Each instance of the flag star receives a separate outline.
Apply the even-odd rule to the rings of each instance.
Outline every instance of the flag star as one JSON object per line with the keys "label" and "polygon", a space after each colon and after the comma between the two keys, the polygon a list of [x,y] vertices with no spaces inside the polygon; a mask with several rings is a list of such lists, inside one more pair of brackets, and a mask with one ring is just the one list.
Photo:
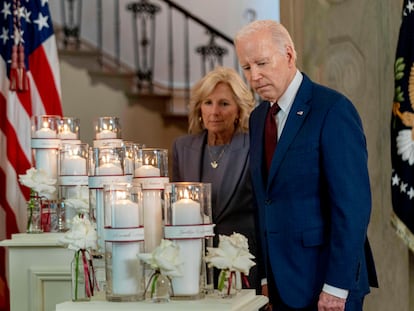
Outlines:
{"label": "flag star", "polygon": [[34,23],[38,25],[39,29],[37,30],[41,31],[43,27],[44,27],[48,28],[49,26],[47,22],[48,18],[48,16],[43,16],[42,13],[39,13],[38,18],[37,20],[34,20]]}
{"label": "flag star", "polygon": [[409,13],[411,13],[414,9],[414,2],[408,1],[406,8],[408,9]]}
{"label": "flag star", "polygon": [[25,11],[25,15],[24,16],[27,23],[31,23],[30,17],[31,13],[31,12],[26,9]]}
{"label": "flag star", "polygon": [[1,12],[4,16],[2,17],[6,20],[8,15],[11,15],[11,11],[10,9],[11,3],[4,2],[3,4],[3,8]]}
{"label": "flag star", "polygon": [[409,196],[410,200],[414,197],[414,190],[411,186],[410,189],[408,193],[406,194]]}
{"label": "flag star", "polygon": [[9,38],[8,35],[8,29],[4,27],[3,26],[2,33],[0,36],[0,40],[1,39],[3,40],[3,44],[4,46]]}
{"label": "flag star", "polygon": [[402,193],[406,193],[406,189],[408,185],[409,184],[405,183],[402,182],[400,186],[400,192]]}
{"label": "flag star", "polygon": [[25,6],[24,8],[23,6],[19,8],[16,15],[20,18],[19,19],[23,17],[25,17]]}
{"label": "flag star", "polygon": [[41,3],[42,7],[45,6],[46,3],[48,3],[48,0],[41,0]]}
{"label": "flag star", "polygon": [[397,185],[398,187],[399,183],[400,179],[399,179],[398,175],[395,175],[392,179],[392,184],[393,186]]}
{"label": "flag star", "polygon": [[14,38],[14,44],[17,45],[20,43],[24,43],[24,37],[23,39],[24,30],[20,30],[20,32],[16,29],[14,32],[14,36],[11,37]]}

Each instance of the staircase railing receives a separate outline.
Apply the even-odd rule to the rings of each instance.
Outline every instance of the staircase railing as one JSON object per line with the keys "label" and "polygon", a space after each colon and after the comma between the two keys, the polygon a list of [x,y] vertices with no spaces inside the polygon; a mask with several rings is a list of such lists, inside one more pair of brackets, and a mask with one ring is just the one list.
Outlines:
{"label": "staircase railing", "polygon": [[[182,94],[185,108],[189,101],[189,91],[192,83],[200,78],[208,71],[219,65],[223,65],[238,68],[232,39],[208,23],[174,2],[170,0],[140,0],[127,3],[123,10],[119,0],[109,2],[100,0],[96,0],[96,46],[99,56],[97,60],[102,67],[108,67],[108,61],[104,56],[109,55],[113,58],[111,64],[113,70],[120,70],[122,65],[129,65],[135,73],[135,79],[136,91],[149,93],[166,92],[172,94]],[[81,29],[86,29],[81,24],[85,22],[81,17],[82,8],[94,1],[70,0],[61,0],[64,44],[67,48],[72,41],[77,49],[82,35]],[[129,32],[126,22],[129,13],[131,18]],[[111,45],[106,42],[111,36],[112,31],[113,37]],[[132,54],[133,60],[126,57]]]}

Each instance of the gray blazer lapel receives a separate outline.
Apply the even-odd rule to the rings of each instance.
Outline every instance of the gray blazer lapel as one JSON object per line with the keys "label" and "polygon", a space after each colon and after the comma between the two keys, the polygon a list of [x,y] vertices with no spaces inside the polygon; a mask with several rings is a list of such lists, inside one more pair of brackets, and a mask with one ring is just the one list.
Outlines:
{"label": "gray blazer lapel", "polygon": [[216,219],[225,213],[230,201],[233,196],[238,184],[241,180],[241,176],[244,172],[245,165],[248,164],[248,156],[249,152],[248,135],[239,133],[234,136],[229,147],[229,155],[222,164],[221,169],[221,185],[215,185],[218,189],[218,196],[217,200],[221,203],[222,210],[218,210],[218,206],[214,207],[216,209],[215,213]]}
{"label": "gray blazer lapel", "polygon": [[192,139],[191,144],[185,146],[184,149],[184,155],[183,153],[185,171],[184,175],[187,181],[199,182],[201,179],[201,171],[203,155],[204,145],[206,137],[206,131],[200,135],[197,136]]}

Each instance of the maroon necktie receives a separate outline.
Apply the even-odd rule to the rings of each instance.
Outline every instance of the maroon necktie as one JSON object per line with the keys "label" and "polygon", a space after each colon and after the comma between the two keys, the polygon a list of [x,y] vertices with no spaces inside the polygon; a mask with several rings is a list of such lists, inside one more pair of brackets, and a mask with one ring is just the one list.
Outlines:
{"label": "maroon necktie", "polygon": [[[276,147],[277,143],[277,129],[276,122],[275,118],[280,109],[279,105],[275,102],[269,109],[266,117],[265,132],[265,154],[267,169],[269,172],[274,151]],[[270,102],[269,105],[270,107]]]}

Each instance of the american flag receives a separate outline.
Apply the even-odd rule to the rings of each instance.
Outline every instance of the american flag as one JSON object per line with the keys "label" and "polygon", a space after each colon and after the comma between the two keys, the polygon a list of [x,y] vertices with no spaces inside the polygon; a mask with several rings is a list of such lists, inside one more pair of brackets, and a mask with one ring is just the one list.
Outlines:
{"label": "american flag", "polygon": [[404,0],[402,12],[402,17],[396,54],[394,67],[395,75],[395,92],[393,104],[391,124],[391,147],[392,169],[392,181],[391,179],[392,193],[393,213],[391,219],[391,223],[395,228],[397,233],[403,240],[410,249],[414,252],[414,0]]}
{"label": "american flag", "polygon": [[[32,115],[62,115],[59,65],[55,38],[47,0],[1,0],[0,5],[0,240],[9,239],[13,233],[25,232],[26,212],[26,202],[29,197],[29,189],[20,185],[18,181],[18,174],[24,174],[32,165],[31,141],[30,132],[31,124],[30,119]],[[0,246],[0,310],[9,310],[9,305],[5,266],[5,249]]]}

